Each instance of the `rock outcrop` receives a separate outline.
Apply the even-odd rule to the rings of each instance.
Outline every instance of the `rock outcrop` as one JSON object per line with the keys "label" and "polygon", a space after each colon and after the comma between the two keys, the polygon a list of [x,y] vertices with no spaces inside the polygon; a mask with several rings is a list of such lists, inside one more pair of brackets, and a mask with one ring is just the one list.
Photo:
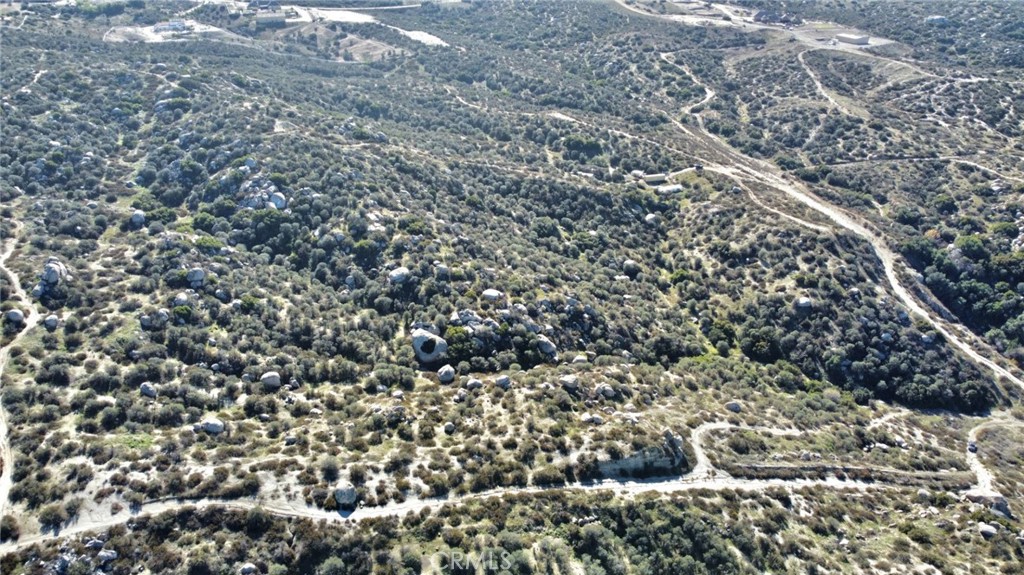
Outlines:
{"label": "rock outcrop", "polygon": [[417,329],[412,332],[412,344],[418,360],[425,363],[430,363],[441,359],[446,353],[448,346],[447,342],[442,338],[424,329]]}

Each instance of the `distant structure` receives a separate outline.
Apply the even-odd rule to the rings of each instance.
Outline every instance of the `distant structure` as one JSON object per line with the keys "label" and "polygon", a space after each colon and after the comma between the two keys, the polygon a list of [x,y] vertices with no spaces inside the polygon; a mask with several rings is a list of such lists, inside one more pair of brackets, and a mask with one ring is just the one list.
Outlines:
{"label": "distant structure", "polygon": [[754,16],[754,21],[763,24],[774,24],[797,25],[801,24],[802,20],[797,16],[792,14],[770,10],[760,10]]}
{"label": "distant structure", "polygon": [[834,38],[839,42],[855,45],[868,45],[870,37],[865,35],[843,34],[839,34]]}
{"label": "distant structure", "polygon": [[667,181],[668,177],[667,174],[661,173],[646,175],[643,178],[645,184],[652,185],[661,184]]}
{"label": "distant structure", "polygon": [[258,26],[283,26],[286,22],[286,14],[282,11],[261,11],[256,14],[255,19]]}
{"label": "distant structure", "polygon": [[949,21],[947,17],[942,15],[932,15],[925,18],[925,23],[932,25],[943,27],[949,24]]}
{"label": "distant structure", "polygon": [[182,32],[186,32],[191,30],[190,26],[184,22],[180,21],[167,21],[169,22],[159,23],[154,26],[153,30],[157,33]]}
{"label": "distant structure", "polygon": [[271,0],[253,0],[248,3],[248,9],[255,11],[261,11],[276,12],[281,10],[281,6],[278,2]]}

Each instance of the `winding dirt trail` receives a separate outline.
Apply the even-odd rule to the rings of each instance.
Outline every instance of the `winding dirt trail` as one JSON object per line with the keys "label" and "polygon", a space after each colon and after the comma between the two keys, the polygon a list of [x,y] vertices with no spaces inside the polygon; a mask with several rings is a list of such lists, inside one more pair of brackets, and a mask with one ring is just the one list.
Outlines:
{"label": "winding dirt trail", "polygon": [[[518,488],[502,488],[475,494],[434,499],[409,498],[405,501],[372,508],[360,508],[351,513],[341,514],[286,501],[257,499],[228,501],[209,499],[190,500],[178,499],[147,502],[133,512],[105,513],[98,507],[88,507],[76,521],[58,533],[25,534],[17,543],[0,544],[0,553],[8,553],[55,538],[103,529],[125,522],[138,514],[153,514],[190,507],[199,508],[219,506],[236,509],[262,509],[274,515],[340,522],[399,515],[483,498],[564,490],[585,491],[609,491],[628,496],[649,492],[666,493],[703,489],[755,491],[778,487],[791,489],[815,486],[860,490],[894,489],[899,487],[877,482],[869,483],[831,478],[821,480],[799,479],[750,480],[730,477],[713,467],[703,445],[704,435],[712,430],[745,429],[781,435],[799,435],[800,430],[735,426],[725,422],[705,423],[691,431],[690,440],[697,458],[693,470],[684,476],[646,481],[607,481],[561,486]],[[835,225],[869,243],[882,263],[886,278],[897,298],[912,312],[928,321],[949,343],[975,362],[992,370],[996,375],[1024,390],[1024,381],[988,357],[1001,357],[976,336],[960,326],[941,319],[903,283],[909,269],[890,248],[884,238],[861,219],[822,200],[801,182],[793,180],[773,164],[743,155],[706,130],[700,120],[698,131],[674,121],[675,126],[693,138],[705,168],[744,183],[752,183],[776,190],[816,212]],[[13,459],[10,452],[6,416],[0,408],[0,447],[3,451],[4,470],[0,482],[0,515],[6,509]],[[10,359],[10,348],[39,322],[39,313],[31,306],[26,316],[26,326],[11,343],[0,351],[0,376]],[[976,491],[992,491],[993,476],[974,454],[968,454],[968,463],[977,476]],[[14,251],[17,240],[13,238],[6,243],[0,259],[0,267],[13,279],[15,292],[26,303],[30,302],[20,285],[20,280],[5,266]],[[823,231],[829,228],[785,212],[785,207],[771,207],[751,193],[751,197],[771,211],[810,228]],[[693,152],[683,152],[654,139],[611,128],[602,128],[613,134],[654,144],[688,157],[696,156]],[[999,419],[990,419],[969,431],[972,440],[987,426],[1021,424]],[[706,97],[691,110],[714,99],[715,93],[688,70],[684,69],[706,92]],[[592,127],[588,122],[553,111],[550,116]],[[457,97],[461,105],[480,107]]]}
{"label": "winding dirt trail", "polygon": [[741,426],[723,422],[704,423],[690,432],[697,463],[694,468],[684,476],[643,480],[610,480],[565,485],[499,488],[477,493],[439,498],[413,498],[376,507],[361,507],[352,512],[340,513],[306,505],[302,502],[274,500],[262,498],[234,500],[206,499],[165,499],[146,502],[136,509],[111,514],[98,506],[89,506],[71,523],[56,533],[46,532],[24,535],[18,541],[0,544],[0,554],[9,553],[51,540],[104,529],[126,522],[139,515],[153,515],[191,507],[196,508],[221,507],[244,510],[259,508],[276,516],[340,522],[361,520],[417,513],[425,509],[435,510],[446,504],[455,505],[475,500],[519,494],[529,495],[561,490],[582,491],[604,491],[627,497],[651,492],[664,494],[697,490],[722,491],[726,490],[761,491],[772,488],[798,489],[804,487],[825,486],[830,488],[862,491],[900,488],[882,483],[839,479],[833,476],[823,479],[736,479],[714,468],[703,447],[703,437],[710,431],[732,429],[757,431],[780,435],[801,435],[803,431],[795,429]]}
{"label": "winding dirt trail", "polygon": [[[999,492],[994,487],[994,476],[980,459],[977,452],[967,451],[966,459],[970,469],[976,474],[977,480],[976,486],[971,489],[968,493],[986,496],[1000,496]],[[983,430],[998,427],[1024,427],[1024,421],[1012,419],[1005,415],[993,415],[993,419],[985,421],[976,426],[969,431],[968,440],[977,444],[978,434]]]}
{"label": "winding dirt trail", "polygon": [[798,436],[803,434],[802,430],[757,426],[740,426],[725,422],[714,422],[703,424],[692,430],[690,436],[690,441],[695,453],[695,465],[686,477],[692,480],[713,480],[718,477],[729,478],[728,474],[715,468],[711,463],[703,446],[703,439],[708,432],[727,429],[744,430],[769,433],[773,435],[786,436]]}
{"label": "winding dirt trail", "polygon": [[817,75],[805,61],[804,55],[811,50],[804,50],[797,55],[797,59],[807,74],[815,85],[816,89],[820,95],[826,99],[834,108],[843,113],[850,116],[857,116],[849,110],[835,99],[824,87]]}
{"label": "winding dirt trail", "polygon": [[[0,257],[0,269],[11,279],[13,295],[21,299],[25,313],[25,319],[23,328],[9,343],[0,349],[0,386],[2,386],[2,378],[10,359],[11,349],[28,333],[37,325],[40,319],[40,315],[21,285],[20,278],[7,267],[7,263],[12,256],[16,247],[22,226],[19,222],[12,222],[15,229],[14,237],[7,239]],[[9,441],[9,425],[6,413],[2,406],[2,387],[0,387],[0,450],[2,454],[3,469],[0,473],[0,518],[6,513],[9,494],[13,483],[12,479],[14,460]]]}

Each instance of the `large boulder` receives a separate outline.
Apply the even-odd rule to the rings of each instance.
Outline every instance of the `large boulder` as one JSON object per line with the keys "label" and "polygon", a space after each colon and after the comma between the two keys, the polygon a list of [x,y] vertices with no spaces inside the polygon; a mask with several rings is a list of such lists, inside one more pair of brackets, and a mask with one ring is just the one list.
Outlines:
{"label": "large boulder", "polygon": [[191,287],[195,288],[202,287],[206,278],[206,273],[202,268],[196,267],[189,270],[186,275],[186,279],[189,283]]}
{"label": "large boulder", "polygon": [[401,284],[408,280],[410,276],[410,270],[403,266],[391,270],[388,274],[389,281],[394,284]]}
{"label": "large boulder", "polygon": [[68,274],[66,266],[56,257],[49,257],[44,266],[43,271],[40,275],[41,280],[50,287],[55,286],[67,278]]}
{"label": "large boulder", "polygon": [[439,369],[437,373],[439,381],[443,384],[451,383],[455,379],[456,373],[455,369],[450,365],[446,365]]}
{"label": "large boulder", "polygon": [[488,301],[496,301],[501,299],[504,297],[504,293],[496,289],[491,288],[483,290],[482,294],[483,298]]}
{"label": "large boulder", "polygon": [[217,434],[222,433],[225,429],[225,425],[223,421],[215,417],[204,420],[201,425],[201,429],[206,432],[212,434]]}
{"label": "large boulder", "polygon": [[553,342],[550,341],[547,337],[543,335],[539,335],[537,338],[537,346],[539,351],[544,354],[549,356],[553,356],[557,353],[557,349]]}
{"label": "large boulder", "polygon": [[740,413],[742,410],[742,404],[738,401],[734,400],[726,403],[725,408],[729,411],[733,413]]}
{"label": "large boulder", "polygon": [[358,492],[354,486],[347,484],[343,484],[335,489],[334,494],[335,500],[340,508],[350,510],[355,508],[359,496]]}
{"label": "large boulder", "polygon": [[286,208],[288,203],[287,199],[281,192],[275,192],[269,195],[269,203],[273,205],[277,209],[282,210]]}
{"label": "large boulder", "polygon": [[998,532],[998,528],[994,525],[989,524],[984,522],[978,522],[978,531],[985,539],[989,539],[995,536]]}
{"label": "large boulder", "polygon": [[130,218],[130,223],[132,226],[137,228],[143,226],[146,222],[146,216],[145,212],[140,209],[136,209],[132,214]]}
{"label": "large boulder", "polygon": [[282,380],[278,371],[270,371],[265,373],[260,377],[260,381],[266,389],[272,390],[276,390],[280,388],[282,384]]}
{"label": "large boulder", "polygon": [[412,332],[412,344],[416,355],[419,361],[426,363],[430,363],[441,359],[446,353],[448,346],[447,342],[442,338],[424,329],[417,329]]}
{"label": "large boulder", "polygon": [[55,330],[58,326],[60,321],[58,316],[54,314],[50,314],[45,318],[43,322],[44,326],[47,330],[51,331]]}
{"label": "large boulder", "polygon": [[173,307],[186,306],[190,305],[190,298],[188,293],[183,291],[178,293],[173,299],[172,303]]}
{"label": "large boulder", "polygon": [[11,309],[6,312],[5,317],[8,322],[18,325],[24,323],[25,319],[24,313],[19,309]]}
{"label": "large boulder", "polygon": [[147,381],[140,384],[139,390],[141,395],[151,398],[156,398],[158,393],[156,387],[150,382]]}
{"label": "large boulder", "polygon": [[108,563],[117,559],[118,554],[115,550],[111,549],[105,549],[100,551],[97,555],[97,560],[102,564]]}

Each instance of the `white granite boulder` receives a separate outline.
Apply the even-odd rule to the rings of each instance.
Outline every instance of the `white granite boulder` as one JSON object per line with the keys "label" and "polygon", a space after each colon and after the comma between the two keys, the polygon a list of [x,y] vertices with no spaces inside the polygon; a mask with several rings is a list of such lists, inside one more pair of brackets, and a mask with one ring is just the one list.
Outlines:
{"label": "white granite boulder", "polygon": [[282,380],[278,371],[269,371],[260,376],[260,381],[265,388],[269,390],[275,390],[280,388],[282,384]]}
{"label": "white granite boulder", "polygon": [[442,338],[424,329],[417,329],[412,332],[412,344],[416,355],[419,361],[426,363],[434,362],[442,358],[446,353],[448,346],[447,342]]}

